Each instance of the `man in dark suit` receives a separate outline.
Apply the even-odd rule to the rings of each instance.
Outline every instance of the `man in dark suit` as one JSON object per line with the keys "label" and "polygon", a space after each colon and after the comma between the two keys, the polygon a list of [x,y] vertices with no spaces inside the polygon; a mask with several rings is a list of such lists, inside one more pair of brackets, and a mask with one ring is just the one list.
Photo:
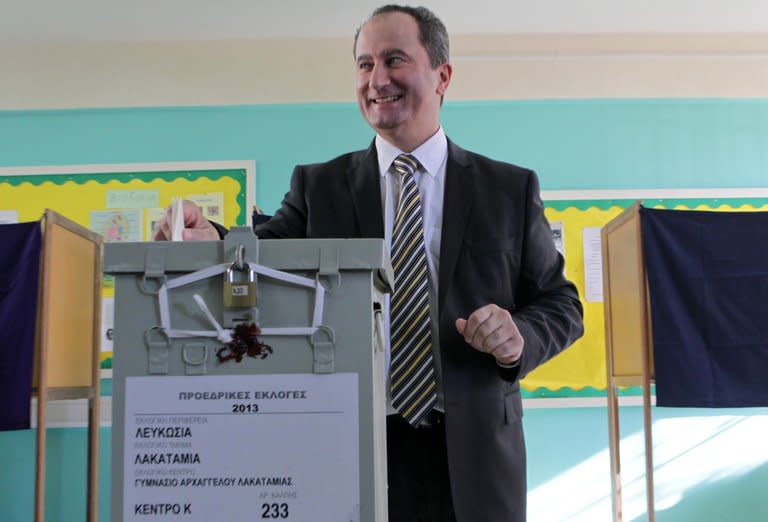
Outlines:
{"label": "man in dark suit", "polygon": [[[429,320],[429,375],[437,383],[427,390],[433,396],[418,416],[405,415],[389,396],[387,429],[390,521],[524,522],[526,515],[526,466],[519,379],[569,345],[582,334],[582,310],[576,288],[563,277],[563,259],[555,250],[549,226],[545,218],[535,173],[464,150],[446,138],[439,121],[439,110],[453,73],[448,58],[448,35],[441,21],[425,8],[386,6],[375,11],[354,37],[359,109],[378,136],[367,150],[345,154],[326,163],[296,167],[288,194],[272,219],[255,230],[261,238],[345,238],[382,237],[395,248],[400,195],[407,183],[393,164],[407,152],[421,207],[417,237],[428,266]],[[224,231],[207,222],[194,205],[185,203],[185,239],[218,239]],[[161,223],[155,238],[169,238],[168,222]]]}

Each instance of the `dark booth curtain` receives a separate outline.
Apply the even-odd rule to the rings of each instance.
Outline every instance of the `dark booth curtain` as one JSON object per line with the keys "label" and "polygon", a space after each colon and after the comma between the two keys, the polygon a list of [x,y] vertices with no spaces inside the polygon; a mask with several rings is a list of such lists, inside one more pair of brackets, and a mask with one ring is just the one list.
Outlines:
{"label": "dark booth curtain", "polygon": [[657,210],[642,208],[641,213],[642,236],[650,294],[657,404],[661,406],[692,407],[733,407],[768,406],[768,212],[724,212]]}
{"label": "dark booth curtain", "polygon": [[41,228],[39,222],[0,225],[0,430],[25,429],[30,428],[30,405],[36,314],[38,295],[38,280],[41,243]]}

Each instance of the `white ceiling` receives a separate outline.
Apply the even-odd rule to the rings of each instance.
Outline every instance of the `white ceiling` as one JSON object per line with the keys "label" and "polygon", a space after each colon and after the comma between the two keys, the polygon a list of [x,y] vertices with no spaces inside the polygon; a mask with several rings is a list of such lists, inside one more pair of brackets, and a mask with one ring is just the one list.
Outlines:
{"label": "white ceiling", "polygon": [[[360,0],[0,0],[0,44],[81,41],[212,40],[235,38],[351,37],[357,25],[382,1]],[[424,3],[442,18],[451,34],[482,33],[535,33],[700,32],[705,33],[768,32],[768,1],[762,0],[433,0]]]}

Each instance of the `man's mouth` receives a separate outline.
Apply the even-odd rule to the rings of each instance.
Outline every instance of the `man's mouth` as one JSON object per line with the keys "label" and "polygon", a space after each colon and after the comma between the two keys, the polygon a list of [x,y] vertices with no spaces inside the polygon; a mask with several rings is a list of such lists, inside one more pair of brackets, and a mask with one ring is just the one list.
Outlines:
{"label": "man's mouth", "polygon": [[375,104],[382,104],[394,102],[402,98],[402,95],[393,95],[389,96],[375,98],[371,98],[370,101]]}

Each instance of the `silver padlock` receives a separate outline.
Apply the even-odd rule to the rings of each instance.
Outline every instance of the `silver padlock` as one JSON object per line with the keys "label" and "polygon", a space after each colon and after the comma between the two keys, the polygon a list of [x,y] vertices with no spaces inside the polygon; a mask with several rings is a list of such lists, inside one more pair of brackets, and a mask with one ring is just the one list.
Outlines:
{"label": "silver padlock", "polygon": [[[223,303],[226,308],[251,308],[256,306],[256,291],[255,274],[246,263],[243,265],[243,269],[238,269],[235,262],[229,267],[225,273],[225,278],[223,288]],[[235,273],[243,274],[247,272],[247,281],[235,281]]]}

